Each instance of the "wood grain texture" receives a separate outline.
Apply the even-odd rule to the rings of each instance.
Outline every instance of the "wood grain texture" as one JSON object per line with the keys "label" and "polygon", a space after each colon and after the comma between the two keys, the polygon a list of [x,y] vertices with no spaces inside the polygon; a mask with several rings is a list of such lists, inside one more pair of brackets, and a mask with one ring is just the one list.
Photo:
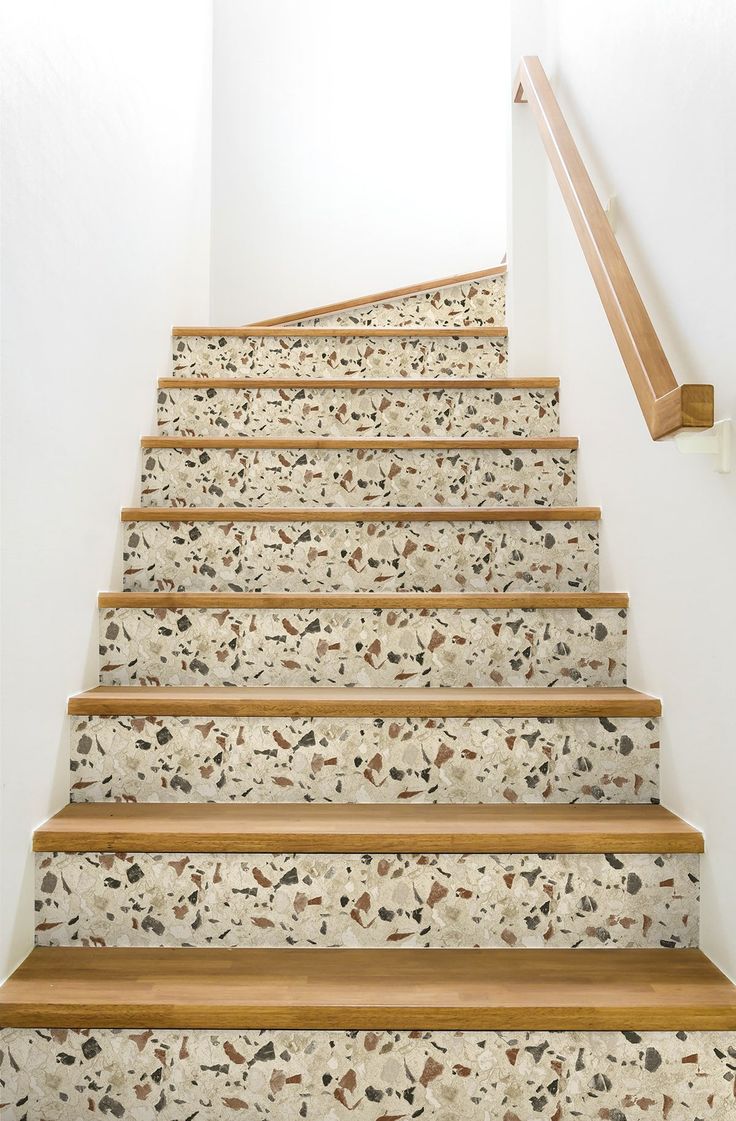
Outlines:
{"label": "wood grain texture", "polygon": [[401,687],[393,689],[349,688],[300,688],[203,686],[100,686],[68,698],[68,712],[73,715],[130,716],[247,716],[443,717],[627,717],[657,717],[662,713],[659,699],[626,687],[600,688],[559,687],[545,688],[441,688]]}
{"label": "wood grain texture", "polygon": [[352,437],[347,438],[313,437],[279,438],[258,437],[248,438],[217,438],[170,436],[152,436],[141,438],[141,447],[244,449],[248,448],[299,449],[319,448],[330,449],[436,450],[449,449],[476,449],[521,450],[525,449],[574,450],[578,448],[578,439],[573,437],[501,438],[462,437],[386,438]]}
{"label": "wood grain texture", "polygon": [[198,326],[174,326],[172,330],[172,337],[204,337],[223,338],[274,337],[364,338],[383,337],[412,338],[424,337],[443,338],[473,337],[478,338],[505,338],[508,334],[507,327],[425,327],[421,326],[401,327],[310,327],[228,326],[220,327]]}
{"label": "wood grain texture", "polygon": [[462,390],[469,389],[493,390],[514,389],[559,389],[559,378],[530,377],[526,378],[386,378],[352,377],[336,378],[282,377],[278,378],[253,376],[248,378],[227,378],[211,377],[189,378],[163,377],[158,380],[159,388],[199,389],[204,390],[211,388],[226,389],[288,388],[331,389],[335,388],[352,390],[371,389],[421,390],[426,392],[438,389]]}
{"label": "wood grain texture", "polygon": [[299,853],[644,853],[703,852],[703,835],[662,806],[645,804],[497,804],[181,803],[79,803],[69,804],[34,832],[33,849],[37,852],[218,852]]}
{"label": "wood grain texture", "polygon": [[43,1027],[226,1029],[287,1028],[325,1030],[598,1030],[674,1031],[736,1030],[736,989],[700,950],[526,949],[417,950],[315,949],[189,949],[56,948],[36,947],[0,990],[0,1026]]}
{"label": "wood grain texture", "polygon": [[269,507],[255,508],[233,507],[124,507],[121,513],[121,521],[182,522],[373,522],[543,522],[598,521],[601,517],[600,507],[442,507],[305,507],[285,508]]}
{"label": "wood grain texture", "polygon": [[669,435],[684,428],[708,428],[713,424],[714,414],[714,391],[712,385],[700,384],[684,384],[678,386],[671,392],[657,399],[653,409],[650,427],[654,439]]}
{"label": "wood grain texture", "polygon": [[252,326],[268,326],[282,324],[348,310],[386,301],[421,292],[464,283],[492,276],[504,275],[507,271],[505,263],[492,268],[443,278],[436,280],[392,289],[366,296],[359,297],[336,303],[325,305],[286,315],[259,321]]}
{"label": "wood grain texture", "polygon": [[573,593],[350,593],[245,593],[223,592],[108,592],[99,594],[98,603],[101,608],[144,608],[164,610],[189,608],[278,609],[351,609],[360,610],[383,609],[452,609],[473,610],[574,609],[579,610],[602,609],[625,609],[628,605],[628,595],[624,593],[577,592]]}
{"label": "wood grain texture", "polygon": [[678,385],[647,311],[573,139],[539,58],[525,55],[521,61],[515,85],[514,100],[518,103],[528,101],[607,317],[651,435],[656,440],[687,427],[706,428],[713,426],[713,385]]}

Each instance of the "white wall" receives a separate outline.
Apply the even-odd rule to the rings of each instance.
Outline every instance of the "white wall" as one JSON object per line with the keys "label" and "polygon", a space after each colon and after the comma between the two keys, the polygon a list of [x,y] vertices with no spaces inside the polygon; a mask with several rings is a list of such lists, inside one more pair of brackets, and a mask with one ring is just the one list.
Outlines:
{"label": "white wall", "polygon": [[[663,698],[662,793],[665,804],[706,831],[706,853],[702,864],[702,947],[736,979],[736,732],[734,699],[736,612],[736,475],[717,476],[706,458],[682,457],[672,442],[654,444],[649,436],[554,180],[547,172],[542,179],[515,184],[512,245],[531,253],[521,218],[530,207],[544,211],[549,340],[544,371],[519,352],[514,371],[561,375],[564,430],[581,436],[581,502],[603,505],[602,588],[631,591],[630,682]],[[679,381],[714,382],[717,416],[736,416],[733,321],[736,286],[736,148],[733,129],[736,110],[736,8],[726,0],[651,0],[620,0],[607,8],[580,0],[557,0],[546,5],[550,39],[542,55],[567,119],[601,195],[617,194],[620,218],[616,233]],[[536,27],[534,5],[514,0],[513,50],[526,53]],[[532,330],[522,291],[510,328],[518,333]],[[512,282],[516,290],[538,283],[511,261]],[[514,108],[514,134],[520,144],[529,107]]]}
{"label": "white wall", "polygon": [[4,6],[1,34],[3,60],[2,335],[2,744],[0,977],[31,947],[33,923],[31,840],[33,828],[68,800],[68,749],[65,718],[66,695],[97,683],[95,591],[119,586],[119,507],[138,500],[137,438],[152,424],[156,376],[166,372],[171,322],[207,319],[209,295],[211,9],[200,0],[133,0],[115,9],[91,0],[38,0]]}
{"label": "white wall", "polygon": [[371,4],[346,4],[338,0],[282,0],[278,3],[244,3],[240,0],[216,0],[214,30],[212,323],[242,323],[390,287],[495,265],[505,253],[506,94],[509,86],[506,0],[468,0],[450,10],[443,0],[376,0]]}

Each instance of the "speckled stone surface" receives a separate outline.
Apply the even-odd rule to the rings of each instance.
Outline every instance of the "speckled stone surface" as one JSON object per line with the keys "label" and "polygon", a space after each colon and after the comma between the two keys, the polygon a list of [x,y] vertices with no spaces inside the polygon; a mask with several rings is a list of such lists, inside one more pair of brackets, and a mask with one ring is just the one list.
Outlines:
{"label": "speckled stone surface", "polygon": [[362,947],[690,948],[698,945],[699,865],[697,854],[367,854],[105,853],[36,853],[36,944],[93,946]]}
{"label": "speckled stone surface", "polygon": [[[707,1032],[175,1031],[139,1026],[125,1030],[0,1029],[0,1118],[6,1121],[77,1121],[88,1116],[129,1121],[411,1121],[736,1121],[736,1033]],[[548,856],[141,854],[87,854],[38,854],[39,942],[248,944],[417,945],[697,945],[697,855]],[[657,801],[658,721],[643,719],[523,719],[137,718],[72,718],[71,799],[262,801]],[[444,620],[423,612],[365,613],[166,612],[126,610],[101,613],[103,682],[339,684],[620,684],[625,678],[625,612],[599,612],[450,613]],[[127,587],[228,587],[228,576],[255,582],[288,577],[295,591],[370,578],[386,592],[425,577],[475,590],[474,579],[512,580],[511,589],[553,579],[591,581],[596,571],[593,540],[547,544],[540,538],[483,538],[460,545],[456,526],[421,538],[421,523],[376,532],[359,545],[377,566],[374,574],[326,524],[310,523],[311,538],[273,538],[274,525],[199,527],[150,524],[126,530]],[[206,463],[151,465],[150,505],[487,504],[574,504],[574,461],[520,463],[516,479],[445,458],[428,472],[428,461],[391,463],[321,464],[280,451],[278,461],[239,452],[210,476]],[[173,367],[182,376],[501,376],[507,371],[504,339],[177,339]],[[309,434],[397,434],[399,429],[504,424],[503,431],[553,422],[552,410],[529,401],[483,418],[469,392],[433,398],[422,387],[423,412],[395,393],[387,404],[361,391],[357,415],[289,393],[259,394],[235,404],[236,396],[169,393],[160,415],[171,431],[253,435],[272,426],[286,436],[294,423]],[[482,324],[502,322],[504,281],[497,277],[324,317],[324,324]],[[405,552],[409,540],[427,563]]]}
{"label": "speckled stone surface", "polygon": [[283,592],[362,591],[407,592],[416,591],[479,592],[536,591],[545,592],[596,591],[598,587],[598,523],[589,521],[387,522],[274,522],[140,522],[126,524],[123,533],[123,588],[132,591],[214,591]]}
{"label": "speckled stone surface", "polygon": [[366,609],[294,608],[283,609],[207,608],[176,609],[124,607],[100,611],[101,684],[257,685],[307,686],[311,684],[377,687],[406,684],[445,687],[487,686],[626,685],[626,611],[613,608],[573,609],[370,608]]}
{"label": "speckled stone surface", "polygon": [[505,321],[506,274],[499,274],[451,285],[435,288],[333,313],[296,321],[295,324],[306,326],[408,326],[415,325],[444,327],[459,326],[501,326]]}
{"label": "speckled stone surface", "polygon": [[158,430],[161,435],[212,436],[261,436],[389,437],[444,436],[555,436],[559,430],[557,391],[552,389],[496,388],[432,388],[432,384],[402,388],[362,388],[356,383],[354,388],[289,387],[212,388],[203,383],[201,388],[161,388],[158,394]]}
{"label": "speckled stone surface", "polygon": [[265,801],[390,802],[657,802],[658,796],[659,721],[645,718],[522,718],[180,717],[71,717],[71,798],[75,801]]}
{"label": "speckled stone surface", "polygon": [[567,449],[449,448],[445,449],[299,448],[193,448],[159,447],[144,449],[141,498],[143,506],[331,506],[405,506],[574,505],[576,500],[575,465],[577,452]]}
{"label": "speckled stone surface", "polygon": [[736,1034],[715,1032],[423,1032],[206,1031],[146,1030],[142,1028],[125,1030],[9,1029],[0,1032],[0,1076],[4,1109],[0,1115],[10,1121],[74,1121],[97,1116],[125,1121],[220,1121],[228,1117],[269,1121],[518,1121],[734,1121],[735,1111]]}
{"label": "speckled stone surface", "polygon": [[295,336],[286,334],[279,336],[187,336],[173,338],[172,377],[244,377],[256,374],[271,377],[285,376],[324,377],[365,376],[370,377],[504,377],[507,373],[507,345],[506,338],[461,336],[377,336],[373,337]]}

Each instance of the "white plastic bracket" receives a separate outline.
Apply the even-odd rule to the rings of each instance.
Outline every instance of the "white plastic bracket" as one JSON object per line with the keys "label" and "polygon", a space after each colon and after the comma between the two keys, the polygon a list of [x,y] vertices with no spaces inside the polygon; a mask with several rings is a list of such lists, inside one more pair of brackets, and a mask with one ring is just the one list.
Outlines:
{"label": "white plastic bracket", "polygon": [[733,424],[730,418],[716,422],[711,428],[692,432],[680,432],[675,435],[675,442],[679,451],[684,454],[707,454],[715,456],[714,469],[720,473],[730,473],[732,469],[733,453]]}
{"label": "white plastic bracket", "polygon": [[608,197],[608,199],[603,209],[609,224],[612,230],[615,231],[617,222],[617,197],[615,194]]}

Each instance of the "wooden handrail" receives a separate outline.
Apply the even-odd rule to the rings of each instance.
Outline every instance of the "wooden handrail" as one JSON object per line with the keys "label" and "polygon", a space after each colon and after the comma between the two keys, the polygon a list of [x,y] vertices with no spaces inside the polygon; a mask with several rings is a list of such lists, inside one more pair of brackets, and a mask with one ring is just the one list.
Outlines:
{"label": "wooden handrail", "polygon": [[687,428],[709,428],[714,423],[713,385],[678,384],[574,141],[540,60],[537,56],[524,56],[521,60],[514,88],[514,103],[529,102],[559,186],[652,438],[656,440]]}

